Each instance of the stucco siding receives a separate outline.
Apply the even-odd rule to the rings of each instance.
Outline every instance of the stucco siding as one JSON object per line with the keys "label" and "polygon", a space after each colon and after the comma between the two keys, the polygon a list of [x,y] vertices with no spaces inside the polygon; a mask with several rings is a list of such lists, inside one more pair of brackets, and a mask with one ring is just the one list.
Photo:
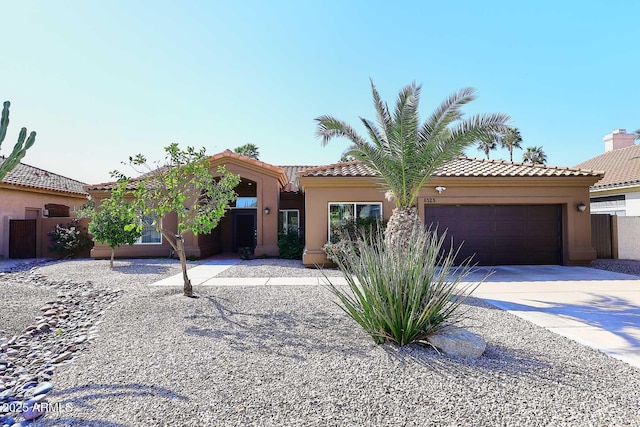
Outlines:
{"label": "stucco siding", "polygon": [[640,260],[640,216],[620,216],[617,218],[618,252],[618,258],[623,259]]}
{"label": "stucco siding", "polygon": [[[73,212],[74,208],[79,208],[87,199],[83,196],[70,196],[62,194],[61,195],[44,192],[22,190],[15,188],[0,188],[0,258],[7,258],[9,255],[9,221],[12,219],[26,219],[25,214],[25,210],[29,208],[38,211],[40,217],[44,216],[43,215],[46,204],[59,204],[69,206]],[[61,222],[64,222],[64,218],[61,218]]]}
{"label": "stucco siding", "polygon": [[625,193],[626,211],[626,216],[631,216],[640,217],[640,190],[635,192],[631,192]]}
{"label": "stucco siding", "polygon": [[[589,212],[579,212],[576,205],[587,203],[589,199],[589,182],[578,179],[564,178],[541,180],[525,178],[478,178],[474,179],[456,178],[447,179],[441,178],[430,182],[422,189],[417,204],[419,215],[424,221],[424,206],[429,205],[494,205],[509,204],[513,205],[546,204],[560,205],[562,209],[562,263],[566,265],[584,265],[595,259],[595,252],[591,246],[591,229]],[[382,190],[369,180],[356,178],[309,177],[301,179],[305,189],[307,222],[306,245],[303,261],[306,265],[323,264],[328,262],[321,247],[328,241],[328,202],[382,202],[384,219],[388,219],[391,215],[394,207],[393,203],[386,201]],[[440,193],[434,189],[439,186],[447,188]]]}

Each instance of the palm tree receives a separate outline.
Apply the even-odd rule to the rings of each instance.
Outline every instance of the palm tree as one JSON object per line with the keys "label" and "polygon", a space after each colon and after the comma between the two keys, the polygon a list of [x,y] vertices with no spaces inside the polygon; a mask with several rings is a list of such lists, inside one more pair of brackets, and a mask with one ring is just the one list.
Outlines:
{"label": "palm tree", "polygon": [[496,135],[493,134],[487,137],[482,138],[476,143],[478,144],[477,148],[485,153],[487,159],[490,159],[490,151],[497,149]]}
{"label": "palm tree", "polygon": [[258,160],[259,158],[259,149],[256,145],[249,143],[248,143],[241,146],[235,148],[234,151],[235,153]]}
{"label": "palm tree", "polygon": [[547,160],[546,155],[543,150],[541,145],[540,147],[535,146],[533,147],[528,147],[526,152],[523,155],[523,163],[539,164],[544,165]]}
{"label": "palm tree", "polygon": [[352,156],[373,170],[396,206],[386,228],[385,240],[387,245],[394,245],[402,240],[420,221],[415,205],[418,194],[437,168],[462,154],[465,149],[475,142],[505,129],[509,117],[499,113],[484,115],[477,115],[464,119],[460,108],[475,99],[475,90],[471,88],[462,89],[443,101],[433,113],[421,125],[418,112],[421,87],[414,83],[403,88],[399,93],[394,112],[390,111],[387,103],[383,102],[373,82],[370,82],[377,115],[377,123],[361,118],[369,137],[369,141],[357,133],[355,129],[345,122],[330,116],[321,116],[315,119],[317,123],[317,134],[325,146],[332,138],[343,137],[353,142],[345,154]]}
{"label": "palm tree", "polygon": [[640,140],[640,129],[638,129],[634,132],[635,136],[635,140]]}
{"label": "palm tree", "polygon": [[522,135],[521,137],[520,131],[516,128],[509,127],[500,137],[500,144],[502,148],[508,149],[510,156],[510,162],[513,162],[513,152],[514,148],[521,149]]}

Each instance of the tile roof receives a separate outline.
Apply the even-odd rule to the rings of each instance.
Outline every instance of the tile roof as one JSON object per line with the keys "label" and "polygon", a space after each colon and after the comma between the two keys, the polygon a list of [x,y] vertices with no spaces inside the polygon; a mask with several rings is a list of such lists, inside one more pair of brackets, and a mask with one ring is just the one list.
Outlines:
{"label": "tile roof", "polygon": [[[439,177],[543,177],[548,176],[552,177],[565,176],[599,176],[603,173],[573,168],[515,163],[498,160],[491,160],[463,157],[459,157],[439,168],[435,171],[434,176]],[[299,176],[310,177],[334,176],[355,177],[372,177],[376,175],[374,171],[357,161],[353,161],[312,168],[301,172]]]}
{"label": "tile roof", "polygon": [[576,168],[592,169],[604,171],[604,178],[597,182],[592,188],[599,189],[613,188],[640,184],[640,144],[617,149],[607,152],[577,165]]}
{"label": "tile roof", "polygon": [[299,192],[298,177],[298,173],[316,167],[316,166],[287,165],[286,165],[277,167],[283,169],[286,175],[288,180],[288,184],[280,191],[284,192]]}
{"label": "tile roof", "polygon": [[[0,184],[6,184],[35,189],[79,195],[87,195],[86,191],[83,189],[84,183],[38,168],[20,162],[16,167],[5,176],[0,182]],[[0,163],[4,162],[4,157],[0,157]]]}
{"label": "tile roof", "polygon": [[[300,171],[314,167],[312,166],[276,166],[248,157],[236,153],[229,150],[210,156],[210,161],[213,161],[227,157],[241,160],[271,171],[285,174],[288,183],[283,187],[281,191],[286,192],[298,192],[299,188],[297,183],[298,173]],[[108,191],[113,189],[115,182],[105,182],[86,186],[87,190],[98,191]],[[153,172],[149,172],[130,180],[133,182],[148,175]],[[130,186],[130,190],[134,188],[134,186]]]}

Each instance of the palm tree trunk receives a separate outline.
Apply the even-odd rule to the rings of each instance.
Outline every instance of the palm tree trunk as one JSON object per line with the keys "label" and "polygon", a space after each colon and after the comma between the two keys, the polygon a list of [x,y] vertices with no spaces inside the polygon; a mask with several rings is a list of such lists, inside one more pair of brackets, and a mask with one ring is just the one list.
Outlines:
{"label": "palm tree trunk", "polygon": [[392,250],[409,241],[409,236],[412,232],[415,226],[422,226],[416,207],[396,207],[393,211],[386,228],[385,233],[385,243],[388,249]]}

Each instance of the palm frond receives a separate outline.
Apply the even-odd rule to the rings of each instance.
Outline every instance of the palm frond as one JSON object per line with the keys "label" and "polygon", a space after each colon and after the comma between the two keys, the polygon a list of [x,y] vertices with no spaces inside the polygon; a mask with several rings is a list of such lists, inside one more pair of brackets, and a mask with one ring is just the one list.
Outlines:
{"label": "palm frond", "polygon": [[316,135],[322,138],[321,142],[322,146],[326,146],[331,139],[338,137],[344,137],[350,140],[357,145],[366,145],[367,141],[363,138],[349,125],[345,122],[327,115],[316,118],[315,120],[318,124]]}
{"label": "palm frond", "polygon": [[385,136],[384,140],[387,144],[384,149],[389,149],[388,143],[390,130],[392,129],[393,125],[391,116],[389,112],[388,105],[384,102],[382,100],[379,93],[372,80],[370,80],[373,98],[379,124],[382,132]]}
{"label": "palm frond", "polygon": [[451,95],[439,105],[425,122],[421,129],[419,134],[422,141],[427,141],[444,131],[449,125],[462,117],[461,107],[472,101],[476,98],[475,94],[476,92],[474,88],[467,87],[460,90]]}

